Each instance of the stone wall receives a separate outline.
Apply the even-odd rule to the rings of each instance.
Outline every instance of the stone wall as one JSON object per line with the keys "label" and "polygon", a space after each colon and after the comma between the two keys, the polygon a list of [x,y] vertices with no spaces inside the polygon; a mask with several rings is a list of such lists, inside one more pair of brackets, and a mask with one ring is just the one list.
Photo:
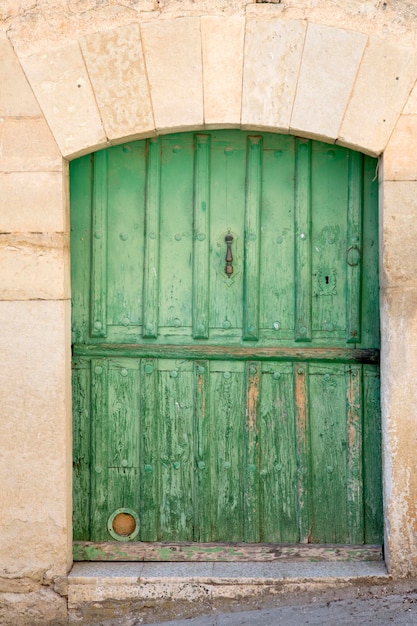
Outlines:
{"label": "stone wall", "polygon": [[[71,566],[71,459],[69,218],[67,161],[95,149],[159,133],[218,127],[238,127],[290,133],[339,143],[379,157],[382,342],[382,392],[386,557],[392,576],[417,575],[417,474],[415,464],[417,421],[415,373],[417,369],[417,256],[413,251],[417,232],[417,87],[416,3],[373,0],[290,0],[259,2],[240,0],[4,0],[0,1],[0,341],[2,358],[0,365],[0,463],[2,482],[0,497],[0,623],[59,624],[66,614],[65,600],[53,591],[55,577],[65,575]],[[32,618],[18,617],[30,605]]]}

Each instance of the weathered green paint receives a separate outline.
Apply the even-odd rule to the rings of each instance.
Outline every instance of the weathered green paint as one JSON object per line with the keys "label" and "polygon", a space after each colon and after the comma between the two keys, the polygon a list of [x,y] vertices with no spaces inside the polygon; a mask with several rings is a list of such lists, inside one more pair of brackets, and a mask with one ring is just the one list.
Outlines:
{"label": "weathered green paint", "polygon": [[[379,360],[377,198],[374,160],[340,147],[286,136],[226,130],[170,135],[114,147],[71,163],[71,199],[74,383],[74,540],[103,543],[110,539],[106,524],[111,514],[122,507],[134,510],[140,519],[139,542],[209,542],[358,544],[382,542],[381,462],[378,364]],[[77,543],[77,558],[113,558],[114,552]],[[233,275],[225,275],[226,234],[232,234]],[[119,557],[129,559],[130,547],[115,543]],[[173,549],[159,549],[153,558],[172,558]]]}
{"label": "weathered green paint", "polygon": [[89,542],[74,542],[74,561],[88,560],[109,561],[234,561],[238,562],[253,561],[296,561],[300,562],[357,561],[381,561],[383,557],[380,545],[353,546],[343,545],[331,546],[308,544],[219,544],[177,543],[173,544],[165,543],[149,543],[135,542],[128,544],[121,544],[116,542],[93,543]]}

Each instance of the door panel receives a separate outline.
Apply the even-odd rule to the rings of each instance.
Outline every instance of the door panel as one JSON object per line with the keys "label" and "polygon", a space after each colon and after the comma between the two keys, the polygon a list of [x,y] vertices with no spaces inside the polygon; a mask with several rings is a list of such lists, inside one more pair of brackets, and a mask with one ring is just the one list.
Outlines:
{"label": "door panel", "polygon": [[[74,161],[71,165],[71,239],[73,296],[74,406],[74,539],[88,541],[126,540],[184,542],[361,543],[381,541],[382,525],[378,353],[378,256],[375,160],[346,149],[292,137],[227,130],[170,135],[119,146]],[[118,511],[136,518],[136,533],[118,535],[112,521]]]}

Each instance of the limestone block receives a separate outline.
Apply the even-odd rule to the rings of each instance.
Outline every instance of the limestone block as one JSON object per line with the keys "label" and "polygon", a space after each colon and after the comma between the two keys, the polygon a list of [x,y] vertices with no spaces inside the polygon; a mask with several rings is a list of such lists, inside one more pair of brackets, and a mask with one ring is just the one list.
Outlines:
{"label": "limestone block", "polygon": [[339,134],[339,138],[345,145],[358,148],[365,147],[368,152],[378,156],[383,151],[406,101],[417,75],[417,51],[399,45],[395,45],[384,39],[372,37],[367,45],[354,87]]}
{"label": "limestone block", "polygon": [[146,23],[141,26],[143,44],[146,64],[150,86],[156,128],[163,131],[173,129],[178,131],[193,128],[201,128],[203,124],[203,96],[200,19],[195,17]]}
{"label": "limestone block", "polygon": [[62,157],[54,138],[45,120],[41,115],[37,117],[10,117],[0,118],[0,140],[2,148],[0,154],[0,171],[8,172],[29,171],[41,171],[62,170]]}
{"label": "limestone block", "polygon": [[307,31],[293,112],[291,120],[291,129],[294,133],[299,132],[320,139],[336,139],[351,92],[366,43],[368,37],[362,33],[314,24],[309,24]]}
{"label": "limestone block", "polygon": [[416,82],[408,98],[405,106],[402,112],[404,116],[405,115],[417,115],[417,82]]}
{"label": "limestone block", "polygon": [[204,94],[204,118],[206,126],[215,125],[226,127],[240,125],[241,111],[243,59],[244,26],[245,22],[243,17],[202,17],[201,22],[203,66]]}
{"label": "limestone block", "polygon": [[245,55],[242,102],[242,126],[257,128],[266,128],[288,132],[295,94],[306,30],[306,21],[262,20],[247,21],[245,41]]}
{"label": "limestone block", "polygon": [[25,76],[21,66],[5,33],[0,33],[0,116],[28,116],[39,115],[41,111]]}
{"label": "limestone block", "polygon": [[411,181],[404,181],[392,182],[386,181],[382,187],[382,244],[381,270],[380,281],[382,286],[398,287],[403,286],[417,286],[416,224],[417,216],[417,182]]}
{"label": "limestone block", "polygon": [[68,229],[65,217],[65,193],[66,182],[61,172],[12,172],[10,173],[0,173],[0,232],[61,232]]}
{"label": "limestone block", "polygon": [[67,612],[66,599],[60,596],[49,589],[43,588],[36,592],[26,593],[8,593],[0,594],[0,623],[4,626],[66,626],[68,622],[67,617]]}
{"label": "limestone block", "polygon": [[69,265],[68,236],[61,233],[48,234],[42,233],[33,233],[29,235],[21,234],[0,234],[0,300],[62,299],[69,297]]}
{"label": "limestone block", "polygon": [[0,342],[2,353],[0,372],[0,405],[3,409],[0,424],[0,475],[3,479],[0,494],[0,577],[31,577],[37,581],[68,573],[71,556],[71,440],[70,331],[70,301],[33,301],[28,302],[0,302]]}
{"label": "limestone block", "polygon": [[121,141],[127,138],[133,139],[142,137],[154,129],[154,124],[148,84],[144,62],[140,33],[138,24],[133,24],[126,27],[93,34],[82,39],[81,44],[84,57],[93,87],[106,133],[110,141]]}
{"label": "limestone block", "polygon": [[35,54],[22,59],[24,69],[63,156],[68,157],[78,156],[95,147],[104,147],[107,142],[92,88],[78,43],[74,42],[66,47]]}
{"label": "limestone block", "polygon": [[385,552],[390,574],[395,577],[415,575],[417,567],[417,475],[415,469],[415,455],[417,424],[416,408],[417,394],[417,387],[415,383],[415,374],[417,366],[417,290],[413,288],[382,289],[381,300],[381,336],[382,340],[381,363],[382,429],[385,461],[384,468],[385,534]]}
{"label": "limestone block", "polygon": [[417,135],[417,114],[411,115],[402,115],[399,119],[386,147],[383,157],[383,170],[384,180],[417,180],[417,161],[416,157]]}

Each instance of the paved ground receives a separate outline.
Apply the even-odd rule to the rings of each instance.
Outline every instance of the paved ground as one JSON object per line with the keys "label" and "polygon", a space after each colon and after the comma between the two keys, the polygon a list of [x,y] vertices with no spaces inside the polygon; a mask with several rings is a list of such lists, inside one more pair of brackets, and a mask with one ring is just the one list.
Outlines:
{"label": "paved ground", "polygon": [[[417,625],[417,592],[393,594],[363,599],[352,598],[323,602],[319,599],[314,598],[307,604],[229,613],[217,612],[211,614],[191,619],[185,619],[166,622],[153,623],[152,626],[247,626],[251,625],[262,626],[388,626],[392,624],[400,626]],[[144,622],[138,621],[136,626],[145,626]]]}

